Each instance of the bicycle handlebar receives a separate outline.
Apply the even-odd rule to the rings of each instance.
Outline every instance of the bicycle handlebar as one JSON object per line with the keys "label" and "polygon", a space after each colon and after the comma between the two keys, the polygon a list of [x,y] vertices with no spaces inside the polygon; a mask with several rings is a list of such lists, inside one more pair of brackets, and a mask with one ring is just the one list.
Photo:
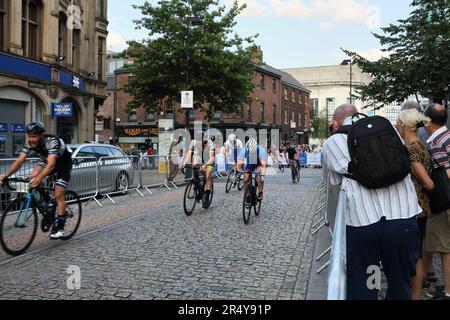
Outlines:
{"label": "bicycle handlebar", "polygon": [[11,178],[5,177],[3,181],[3,185],[5,185],[9,190],[13,191],[17,190],[15,188],[11,187],[10,183],[13,182],[24,183],[28,183],[30,182],[30,178]]}

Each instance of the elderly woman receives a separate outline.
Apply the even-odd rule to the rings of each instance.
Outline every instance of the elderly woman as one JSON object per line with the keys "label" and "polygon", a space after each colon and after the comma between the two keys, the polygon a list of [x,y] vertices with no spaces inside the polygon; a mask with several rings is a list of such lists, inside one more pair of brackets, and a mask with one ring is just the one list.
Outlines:
{"label": "elderly woman", "polygon": [[[410,156],[412,176],[412,179],[415,186],[421,208],[424,210],[417,217],[420,229],[422,241],[422,253],[423,251],[427,218],[431,213],[429,198],[427,192],[434,190],[434,183],[430,176],[431,168],[431,158],[429,153],[421,142],[418,133],[418,129],[429,124],[431,120],[414,109],[409,109],[401,112],[398,117],[396,127],[399,133],[404,140]],[[411,281],[414,300],[420,300],[422,295],[422,289],[424,277],[424,273],[422,259],[417,262],[416,271],[416,275]]]}

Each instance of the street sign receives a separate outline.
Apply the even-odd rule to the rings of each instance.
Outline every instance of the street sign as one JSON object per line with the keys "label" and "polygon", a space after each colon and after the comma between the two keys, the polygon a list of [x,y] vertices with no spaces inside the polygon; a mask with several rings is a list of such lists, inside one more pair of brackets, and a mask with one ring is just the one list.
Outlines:
{"label": "street sign", "polygon": [[297,125],[295,122],[291,122],[291,128],[294,129],[298,126]]}
{"label": "street sign", "polygon": [[11,132],[16,133],[25,133],[26,131],[25,125],[23,124],[11,124]]}
{"label": "street sign", "polygon": [[8,125],[5,123],[0,123],[0,132],[7,132],[8,130]]}
{"label": "street sign", "polygon": [[182,103],[182,109],[193,109],[193,105],[194,95],[193,91],[184,91],[183,90],[181,99]]}

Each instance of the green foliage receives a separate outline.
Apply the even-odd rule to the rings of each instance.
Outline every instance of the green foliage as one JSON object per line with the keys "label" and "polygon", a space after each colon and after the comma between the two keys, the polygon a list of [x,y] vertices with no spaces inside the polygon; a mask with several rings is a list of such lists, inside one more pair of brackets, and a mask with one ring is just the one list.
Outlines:
{"label": "green foliage", "polygon": [[362,99],[373,99],[378,103],[402,102],[410,95],[420,95],[442,99],[448,97],[450,81],[450,0],[414,0],[411,5],[414,9],[406,20],[398,20],[398,24],[391,24],[387,27],[382,28],[383,34],[374,34],[382,46],[384,52],[390,53],[388,57],[372,62],[353,52],[343,50],[351,56],[362,71],[371,75],[375,79],[371,84],[358,87],[357,92]]}
{"label": "green foliage", "polygon": [[[216,0],[162,0],[155,6],[147,2],[140,6],[133,6],[141,11],[143,17],[135,22],[137,29],[148,29],[148,38],[142,41],[130,41],[128,53],[135,62],[128,67],[133,76],[124,90],[134,98],[128,106],[128,110],[144,106],[148,112],[161,111],[162,102],[166,100],[180,102],[182,90],[194,90],[194,104],[196,109],[206,108],[208,120],[212,118],[212,112],[239,113],[253,88],[252,80],[254,68],[251,59],[252,46],[255,35],[244,39],[233,33],[233,28],[236,24],[235,19],[246,6],[238,6],[236,1],[229,11]],[[201,25],[193,25],[193,16],[202,19]]]}

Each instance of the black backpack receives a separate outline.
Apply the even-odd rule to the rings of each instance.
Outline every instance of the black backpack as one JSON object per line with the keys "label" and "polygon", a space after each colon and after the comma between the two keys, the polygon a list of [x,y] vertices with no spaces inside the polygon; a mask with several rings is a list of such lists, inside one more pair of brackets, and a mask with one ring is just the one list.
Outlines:
{"label": "black backpack", "polygon": [[[352,125],[344,126],[334,134],[342,133],[348,135],[348,147],[351,159],[348,169],[349,174],[347,177],[357,181],[366,188],[371,189],[375,189],[384,188],[397,183],[405,179],[411,171],[410,166],[409,154],[406,147],[402,142],[398,134],[390,122],[385,118],[379,116],[369,117],[363,114],[357,113],[352,118]],[[354,123],[353,119],[361,114],[364,118]]]}

